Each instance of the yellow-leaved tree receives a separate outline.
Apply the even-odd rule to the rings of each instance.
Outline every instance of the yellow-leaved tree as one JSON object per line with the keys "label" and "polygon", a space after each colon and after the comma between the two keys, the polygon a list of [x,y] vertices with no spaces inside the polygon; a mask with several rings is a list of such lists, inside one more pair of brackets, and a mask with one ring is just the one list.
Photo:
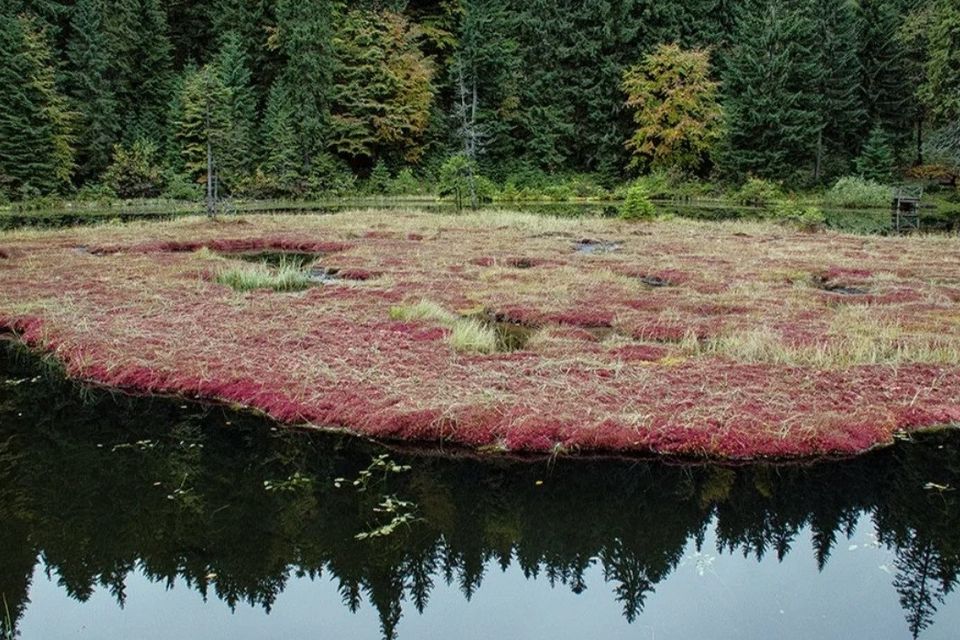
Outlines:
{"label": "yellow-leaved tree", "polygon": [[627,95],[626,105],[633,110],[636,129],[625,145],[634,155],[630,166],[656,170],[672,170],[684,173],[698,173],[709,166],[710,154],[721,136],[722,116],[718,93],[718,83],[710,78],[709,52],[702,49],[685,50],[676,44],[661,44],[638,64],[624,71],[622,87]]}

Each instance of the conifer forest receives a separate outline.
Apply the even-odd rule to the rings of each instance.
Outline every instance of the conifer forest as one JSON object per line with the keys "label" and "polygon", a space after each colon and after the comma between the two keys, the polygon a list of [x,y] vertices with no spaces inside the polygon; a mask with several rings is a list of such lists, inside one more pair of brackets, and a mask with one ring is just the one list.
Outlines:
{"label": "conifer forest", "polygon": [[445,161],[460,155],[494,188],[521,187],[560,178],[608,187],[650,171],[738,185],[752,175],[796,188],[828,186],[840,176],[857,175],[883,182],[903,175],[956,179],[960,156],[960,4],[955,0],[549,0],[168,0],[1,0],[0,5],[0,75],[0,193],[8,202],[44,195],[103,194],[127,198],[196,193],[206,179],[208,159],[222,193],[265,198],[303,198],[354,191],[364,185],[413,190],[441,179]]}

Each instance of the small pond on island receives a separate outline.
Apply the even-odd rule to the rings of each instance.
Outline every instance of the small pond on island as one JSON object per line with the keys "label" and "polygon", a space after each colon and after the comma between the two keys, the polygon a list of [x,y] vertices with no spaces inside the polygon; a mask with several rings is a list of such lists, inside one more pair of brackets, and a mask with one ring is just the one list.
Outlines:
{"label": "small pond on island", "polygon": [[960,623],[960,595],[952,593],[960,572],[960,438],[950,432],[930,435],[852,460],[800,465],[697,466],[642,460],[481,461],[462,455],[412,455],[343,437],[284,430],[254,416],[172,399],[122,397],[69,384],[0,344],[0,639],[258,638],[713,638],[956,638]]}

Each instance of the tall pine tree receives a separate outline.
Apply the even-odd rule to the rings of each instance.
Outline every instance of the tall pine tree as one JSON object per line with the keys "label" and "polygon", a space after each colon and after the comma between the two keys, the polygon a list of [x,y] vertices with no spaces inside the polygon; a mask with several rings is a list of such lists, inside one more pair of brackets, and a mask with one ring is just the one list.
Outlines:
{"label": "tall pine tree", "polygon": [[896,4],[890,0],[861,0],[860,7],[862,22],[859,45],[859,54],[862,71],[861,87],[866,113],[861,136],[866,136],[871,125],[878,124],[891,136],[895,146],[895,154],[901,154],[911,130],[912,120],[911,104],[914,100],[914,89],[904,84],[910,77],[904,50],[897,38],[903,18]]}
{"label": "tall pine tree", "polygon": [[738,23],[734,46],[726,65],[724,86],[727,127],[727,145],[723,165],[728,172],[741,177],[749,174],[772,179],[792,178],[802,168],[812,166],[820,124],[813,94],[815,90],[812,66],[813,54],[803,43],[809,42],[809,22],[782,0],[770,0],[757,7],[745,6]]}
{"label": "tall pine tree", "polygon": [[97,179],[110,163],[112,146],[118,142],[121,128],[117,99],[110,78],[110,54],[102,23],[103,16],[106,11],[105,0],[78,0],[74,6],[71,21],[71,38],[67,47],[68,68],[66,74],[66,84],[73,111],[77,114],[77,143],[79,178],[83,180]]}
{"label": "tall pine tree", "polygon": [[[813,179],[819,183],[826,173],[841,173],[846,171],[860,141],[859,128],[865,114],[859,84],[861,75],[860,62],[857,54],[858,20],[857,7],[852,0],[807,0],[803,3],[804,17],[810,22],[808,47],[814,56],[812,72],[815,76],[814,101],[818,128],[814,162]],[[826,166],[832,158],[834,167]]]}
{"label": "tall pine tree", "polygon": [[330,165],[327,150],[333,64],[332,39],[333,10],[331,0],[316,0],[310,3],[299,0],[276,0],[277,27],[271,44],[283,55],[284,65],[277,82],[281,83],[283,92],[295,114],[296,150],[300,164],[299,173],[303,180],[315,180],[321,177],[317,175]]}
{"label": "tall pine tree", "polygon": [[41,22],[31,15],[14,13],[9,3],[3,2],[0,6],[0,86],[5,87],[0,93],[0,189],[9,197],[40,195],[64,190],[69,184],[74,164],[72,141],[71,118],[65,98],[58,92],[55,81],[55,63],[49,42]]}
{"label": "tall pine tree", "polygon": [[225,143],[219,158],[220,172],[227,185],[234,188],[241,184],[244,179],[250,176],[255,163],[254,146],[255,137],[256,97],[251,82],[252,75],[247,62],[247,55],[241,38],[237,32],[230,32],[221,36],[221,45],[213,63],[221,83],[226,90],[228,95],[226,108],[228,121]]}

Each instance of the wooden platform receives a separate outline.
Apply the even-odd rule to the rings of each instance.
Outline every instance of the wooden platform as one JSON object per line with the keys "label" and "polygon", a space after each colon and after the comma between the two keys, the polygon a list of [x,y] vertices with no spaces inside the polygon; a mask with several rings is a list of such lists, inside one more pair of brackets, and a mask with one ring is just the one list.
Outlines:
{"label": "wooden platform", "polygon": [[893,226],[897,233],[904,233],[920,229],[919,210],[923,191],[922,187],[898,187],[893,191],[891,221]]}

